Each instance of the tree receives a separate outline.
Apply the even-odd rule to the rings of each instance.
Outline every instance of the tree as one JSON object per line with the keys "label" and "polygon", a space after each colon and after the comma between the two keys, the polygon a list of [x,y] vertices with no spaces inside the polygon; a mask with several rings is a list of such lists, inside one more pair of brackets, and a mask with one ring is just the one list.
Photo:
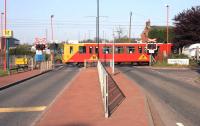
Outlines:
{"label": "tree", "polygon": [[[148,37],[152,39],[156,38],[158,43],[167,43],[167,36],[166,38],[167,33],[166,30],[166,26],[151,26],[150,30],[148,34]],[[172,42],[174,38],[174,28],[170,26],[169,29],[169,43],[173,43]]]}
{"label": "tree", "polygon": [[9,54],[12,55],[30,55],[32,56],[36,53],[31,51],[31,46],[26,44],[22,44],[24,45],[20,45],[15,48],[11,48],[9,51]]}
{"label": "tree", "polygon": [[177,15],[176,15],[174,19],[175,21],[175,36],[174,43],[177,48],[181,49],[181,53],[184,46],[200,42],[200,19],[200,6],[195,6],[197,7],[192,7],[191,9],[185,10]]}

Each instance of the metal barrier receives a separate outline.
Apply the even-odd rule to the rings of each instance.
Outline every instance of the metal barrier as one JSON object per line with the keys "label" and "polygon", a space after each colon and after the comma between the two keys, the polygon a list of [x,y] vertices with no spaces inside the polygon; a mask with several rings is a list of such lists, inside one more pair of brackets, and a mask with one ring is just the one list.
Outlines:
{"label": "metal barrier", "polygon": [[105,117],[107,118],[109,117],[108,102],[108,74],[104,67],[103,66],[100,61],[98,61],[97,65],[99,77],[100,84],[102,96],[104,107]]}
{"label": "metal barrier", "polygon": [[98,67],[99,79],[101,89],[102,97],[104,105],[105,117],[108,118],[116,109],[120,104],[124,100],[125,96],[118,86],[117,84],[112,77],[106,70],[102,63],[99,61],[98,60],[97,69]]}
{"label": "metal barrier", "polygon": [[40,71],[41,73],[44,72],[48,71],[53,69],[53,66],[52,61],[48,61],[44,62],[41,62],[40,65]]}

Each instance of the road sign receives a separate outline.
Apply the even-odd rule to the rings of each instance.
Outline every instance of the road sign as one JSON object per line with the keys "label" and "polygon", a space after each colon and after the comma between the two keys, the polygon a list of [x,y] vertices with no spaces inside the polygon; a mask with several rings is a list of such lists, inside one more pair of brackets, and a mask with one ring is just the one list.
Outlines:
{"label": "road sign", "polygon": [[151,54],[154,53],[155,50],[148,50],[150,54],[151,52]]}
{"label": "road sign", "polygon": [[40,55],[36,54],[35,57],[35,61],[38,62],[44,61],[45,57],[44,55]]}
{"label": "road sign", "polygon": [[28,59],[26,58],[16,58],[15,60],[15,64],[18,65],[24,65],[28,64]]}
{"label": "road sign", "polygon": [[35,38],[35,45],[40,44],[46,44],[47,42],[46,43],[46,38]]}
{"label": "road sign", "polygon": [[6,29],[8,30],[3,30],[3,36],[7,38],[12,38],[13,36],[13,31],[11,30]]}

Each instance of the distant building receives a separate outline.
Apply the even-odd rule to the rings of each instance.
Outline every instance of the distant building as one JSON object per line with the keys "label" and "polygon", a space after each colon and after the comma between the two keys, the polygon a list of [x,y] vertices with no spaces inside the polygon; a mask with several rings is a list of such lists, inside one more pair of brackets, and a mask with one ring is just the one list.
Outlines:
{"label": "distant building", "polygon": [[[20,41],[18,39],[14,38],[7,38],[8,43],[9,41],[9,46],[10,48],[14,48],[18,46],[20,43]],[[1,37],[0,40],[0,51],[2,51],[4,47],[5,43],[5,38]]]}
{"label": "distant building", "polygon": [[142,43],[147,43],[148,41],[148,34],[150,30],[151,24],[150,20],[149,19],[146,23],[146,25],[141,35],[141,39]]}

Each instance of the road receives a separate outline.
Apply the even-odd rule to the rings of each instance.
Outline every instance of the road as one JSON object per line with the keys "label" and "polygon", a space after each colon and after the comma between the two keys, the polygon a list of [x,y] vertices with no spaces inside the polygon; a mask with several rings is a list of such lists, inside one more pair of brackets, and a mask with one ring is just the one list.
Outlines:
{"label": "road", "polygon": [[80,68],[72,67],[67,67],[65,66],[61,68],[62,69],[57,68],[52,71],[34,78],[17,85],[4,90],[0,91],[0,126],[31,126],[37,118],[39,118],[42,112],[45,111],[46,107],[51,104],[57,95],[69,84],[68,82],[78,73],[79,69]]}
{"label": "road", "polygon": [[129,66],[124,66],[118,67],[120,66],[116,67],[122,72],[124,73],[141,87],[152,100],[155,108],[156,108],[158,112],[161,117],[161,119],[166,126],[176,126],[176,123],[181,123],[186,126],[200,126],[200,88],[191,84],[186,81],[183,81],[175,77],[171,77],[166,74],[161,70],[157,71],[147,67],[145,68],[141,67]]}

